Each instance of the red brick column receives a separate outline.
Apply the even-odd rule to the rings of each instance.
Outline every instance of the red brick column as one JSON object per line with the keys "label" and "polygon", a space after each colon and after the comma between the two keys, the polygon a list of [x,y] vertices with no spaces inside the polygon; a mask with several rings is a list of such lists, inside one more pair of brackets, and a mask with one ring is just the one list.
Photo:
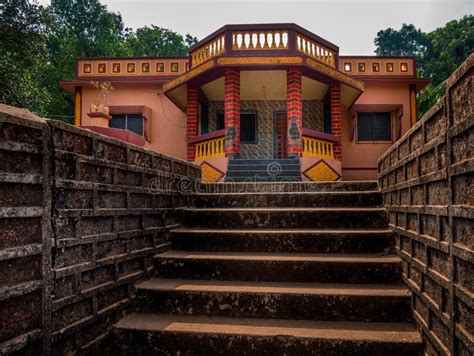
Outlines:
{"label": "red brick column", "polygon": [[[330,89],[330,97],[331,119],[331,134],[337,136],[341,138],[342,134],[342,123],[341,100],[341,90],[340,83],[335,84],[331,84]],[[334,144],[334,155],[337,160],[342,160],[342,147],[341,143]]]}
{"label": "red brick column", "polygon": [[287,69],[287,128],[287,136],[288,156],[301,155],[303,149],[302,144],[302,80],[301,71],[298,69]]}
{"label": "red brick column", "polygon": [[[198,135],[198,90],[192,86],[188,85],[187,90],[187,126],[186,124],[187,131],[187,135],[186,133],[187,140]],[[187,144],[187,161],[194,161],[195,155],[195,148],[194,144]]]}
{"label": "red brick column", "polygon": [[240,71],[237,69],[226,69],[225,74],[225,85],[224,89],[225,93],[224,99],[225,121],[225,152],[226,156],[236,155],[240,150]]}

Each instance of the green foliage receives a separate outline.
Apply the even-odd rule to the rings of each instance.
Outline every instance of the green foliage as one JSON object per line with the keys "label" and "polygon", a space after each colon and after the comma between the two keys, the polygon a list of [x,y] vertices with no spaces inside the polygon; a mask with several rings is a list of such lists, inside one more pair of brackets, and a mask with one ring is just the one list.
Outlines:
{"label": "green foliage", "polygon": [[99,0],[52,0],[51,5],[46,8],[37,4],[34,0],[0,0],[0,102],[29,109],[41,115],[70,121],[73,116],[73,98],[71,94],[61,89],[57,83],[62,79],[73,79],[75,62],[77,58],[92,57],[140,56],[169,56],[186,55],[188,47],[197,42],[196,38],[188,34],[184,37],[170,30],[155,26],[139,28],[135,31],[125,28],[120,14],[109,11]]}
{"label": "green foliage", "polygon": [[445,26],[428,33],[423,32],[412,25],[403,24],[401,30],[388,29],[379,31],[374,41],[377,55],[411,55],[417,58],[418,75],[431,79],[431,84],[417,96],[419,118],[444,95],[444,82],[450,75],[474,50],[474,16],[470,15],[461,19],[448,22]]}
{"label": "green foliage", "polygon": [[41,109],[45,107],[49,98],[49,93],[37,82],[38,68],[44,63],[47,52],[46,40],[49,33],[49,29],[53,23],[52,18],[48,10],[34,2],[30,2],[26,0],[0,0],[0,102],[21,107],[33,107]]}
{"label": "green foliage", "polygon": [[[130,30],[126,37],[125,46],[136,56],[183,56],[187,54],[188,48],[184,38],[180,35],[173,31],[155,26],[148,27],[146,26],[138,29],[134,32]],[[189,34],[187,34],[186,39],[188,38]]]}
{"label": "green foliage", "polygon": [[391,28],[379,31],[374,41],[376,47],[376,54],[381,56],[404,55],[412,55],[421,56],[426,49],[429,43],[426,34],[419,29],[416,29],[414,25],[410,24],[403,24],[401,29],[398,31]]}

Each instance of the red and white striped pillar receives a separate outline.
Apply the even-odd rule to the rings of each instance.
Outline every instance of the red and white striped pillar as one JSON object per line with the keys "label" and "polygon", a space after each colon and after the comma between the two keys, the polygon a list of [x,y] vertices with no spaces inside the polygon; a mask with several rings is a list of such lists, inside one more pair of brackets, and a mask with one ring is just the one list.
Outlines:
{"label": "red and white striped pillar", "polygon": [[303,150],[302,143],[302,77],[300,69],[287,69],[287,138],[288,156],[301,155]]}
{"label": "red and white striped pillar", "polygon": [[[330,84],[330,99],[331,121],[331,134],[340,138],[341,138],[342,134],[342,122],[341,99],[341,88],[340,83]],[[334,155],[336,160],[342,160],[342,143],[336,143],[334,146]]]}
{"label": "red and white striped pillar", "polygon": [[224,99],[225,121],[225,156],[231,156],[240,152],[240,70],[231,68],[225,70],[225,85],[224,89],[225,93]]}
{"label": "red and white striped pillar", "polygon": [[188,85],[187,90],[187,112],[186,110],[187,119],[186,132],[188,144],[187,145],[187,161],[194,161],[195,157],[195,148],[194,144],[189,144],[189,139],[198,136],[198,92],[197,88]]}

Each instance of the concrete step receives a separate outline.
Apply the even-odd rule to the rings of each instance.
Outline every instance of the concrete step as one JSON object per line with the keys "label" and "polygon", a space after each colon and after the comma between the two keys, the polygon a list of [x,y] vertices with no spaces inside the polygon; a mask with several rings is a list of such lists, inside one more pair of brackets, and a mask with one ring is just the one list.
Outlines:
{"label": "concrete step", "polygon": [[277,172],[271,172],[267,170],[263,169],[250,169],[246,167],[248,169],[242,170],[228,170],[226,174],[226,178],[234,178],[245,177],[249,178],[254,177],[269,177],[269,178],[282,176],[289,177],[300,177],[301,173],[299,169],[286,170],[282,170]]}
{"label": "concrete step", "polygon": [[405,322],[412,321],[412,314],[410,304],[410,293],[406,287],[399,285],[368,285],[262,282],[186,280],[154,278],[137,285],[137,296],[142,311],[151,312],[163,312],[177,315],[218,316],[252,318],[358,321],[401,321]]}
{"label": "concrete step", "polygon": [[[272,166],[271,166],[267,164],[239,164],[237,165],[229,165],[228,167],[228,172],[230,171],[229,170],[234,171],[239,171],[252,170],[250,171],[258,170],[271,171]],[[283,171],[288,170],[296,170],[301,171],[300,165],[297,161],[297,163],[286,164],[279,164],[278,169]],[[278,168],[274,167],[273,167],[274,170]]]}
{"label": "concrete step", "polygon": [[346,191],[354,192],[363,191],[371,191],[378,190],[378,181],[339,181],[337,182],[260,182],[259,184],[255,184],[255,182],[243,182],[231,184],[225,183],[202,183],[198,186],[199,192],[206,193],[242,193],[265,192],[275,193],[278,192],[323,192]]}
{"label": "concrete step", "polygon": [[296,158],[292,159],[231,159],[228,164],[229,166],[246,165],[259,165],[280,164],[280,165],[287,164],[299,164],[300,162],[299,158]]}
{"label": "concrete step", "polygon": [[342,191],[340,192],[306,192],[284,193],[223,193],[197,194],[193,195],[194,206],[200,208],[211,208],[220,207],[224,208],[233,207],[238,207],[242,208],[249,207],[349,207],[380,207],[384,201],[381,193],[377,191],[372,191],[350,192]]}
{"label": "concrete step", "polygon": [[253,230],[231,229],[214,229],[180,228],[171,231],[171,243],[174,250],[196,251],[261,252],[314,253],[381,253],[392,244],[393,236],[390,230],[327,230],[305,229],[273,230],[257,229]]}
{"label": "concrete step", "polygon": [[301,182],[301,176],[288,176],[284,175],[272,176],[257,176],[251,175],[253,176],[237,177],[228,177],[227,174],[224,180],[227,183],[269,183],[292,182]]}
{"label": "concrete step", "polygon": [[116,353],[120,355],[156,355],[160,354],[193,355],[298,355],[308,354],[327,355],[378,355],[391,356],[416,355],[421,351],[422,345],[419,333],[412,324],[402,323],[325,322],[315,321],[229,318],[219,317],[173,316],[148,313],[136,313],[128,316],[117,323],[115,332],[116,344],[123,346]]}
{"label": "concrete step", "polygon": [[185,224],[192,227],[213,228],[240,228],[252,229],[259,228],[286,229],[290,228],[343,229],[356,229],[360,228],[369,229],[387,228],[387,218],[385,209],[379,208],[208,208],[204,209],[190,208],[186,208],[181,210],[185,219]]}
{"label": "concrete step", "polygon": [[156,276],[162,278],[183,279],[258,281],[290,282],[347,283],[372,284],[386,284],[401,283],[400,266],[400,258],[393,256],[387,256],[352,254],[334,254],[258,253],[179,251],[171,250],[155,256]]}

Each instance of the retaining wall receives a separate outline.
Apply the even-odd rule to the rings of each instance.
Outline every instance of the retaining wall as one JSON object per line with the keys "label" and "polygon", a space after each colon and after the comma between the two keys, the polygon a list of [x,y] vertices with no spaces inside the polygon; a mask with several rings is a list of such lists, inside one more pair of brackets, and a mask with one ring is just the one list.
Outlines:
{"label": "retaining wall", "polygon": [[412,302],[415,318],[423,333],[426,353],[432,355],[472,355],[474,351],[474,204],[473,172],[474,168],[474,54],[447,80],[446,95],[394,145],[378,160],[379,184],[384,196],[385,207],[388,211],[390,226],[396,234],[396,249],[403,262],[403,277],[413,293]]}
{"label": "retaining wall", "polygon": [[168,230],[180,223],[175,209],[187,205],[187,195],[176,192],[193,189],[193,180],[199,178],[199,168],[186,162],[155,153],[59,122],[41,119],[25,111],[1,105],[0,113],[0,354],[19,352],[23,354],[58,354],[97,351],[106,339],[113,324],[128,310],[134,297],[133,284],[149,276],[153,269],[152,256],[158,252],[168,248]]}

